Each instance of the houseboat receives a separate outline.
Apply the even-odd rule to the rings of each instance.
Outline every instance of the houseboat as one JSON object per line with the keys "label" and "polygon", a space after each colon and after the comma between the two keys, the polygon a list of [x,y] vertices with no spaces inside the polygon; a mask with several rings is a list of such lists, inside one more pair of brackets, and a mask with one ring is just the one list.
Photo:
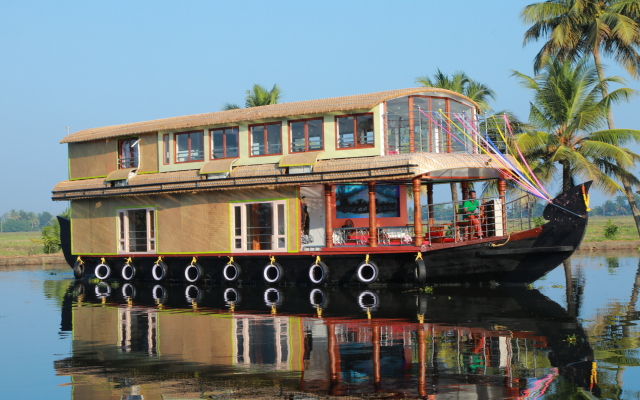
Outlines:
{"label": "houseboat", "polygon": [[[327,284],[430,283],[498,282],[527,283],[535,281],[569,257],[581,241],[586,227],[589,183],[579,185],[552,199],[540,186],[524,160],[508,152],[513,139],[508,120],[483,117],[473,100],[449,90],[421,87],[208,113],[82,130],[64,137],[69,156],[69,179],[54,186],[52,199],[70,202],[72,219],[60,219],[63,252],[77,279],[91,273],[100,279],[201,281]],[[531,222],[534,200],[546,203],[544,225],[535,227]],[[522,196],[507,199],[507,187],[522,188]],[[475,196],[487,185],[494,185],[495,196]]]}
{"label": "houseboat", "polygon": [[62,308],[62,330],[72,333],[71,354],[54,362],[57,374],[71,377],[75,398],[125,398],[135,394],[146,399],[223,397],[228,398],[323,398],[330,396],[437,399],[468,398],[532,399],[559,392],[591,398],[600,394],[593,350],[580,321],[536,289],[439,286],[430,293],[406,290],[402,287],[367,288],[286,286],[265,288],[152,282],[126,283],[115,289],[107,282],[87,283],[79,280],[71,285]]}

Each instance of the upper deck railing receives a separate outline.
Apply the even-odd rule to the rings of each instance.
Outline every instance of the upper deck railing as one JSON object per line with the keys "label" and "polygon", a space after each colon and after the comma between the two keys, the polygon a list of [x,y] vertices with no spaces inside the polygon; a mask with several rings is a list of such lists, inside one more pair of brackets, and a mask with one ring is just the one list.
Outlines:
{"label": "upper deck railing", "polygon": [[419,109],[412,112],[401,115],[389,113],[385,115],[385,154],[389,155],[419,152],[438,153],[461,153],[476,154],[483,153],[479,146],[492,145],[502,153],[506,153],[506,147],[502,136],[508,133],[503,119],[490,116],[462,113],[425,112]]}

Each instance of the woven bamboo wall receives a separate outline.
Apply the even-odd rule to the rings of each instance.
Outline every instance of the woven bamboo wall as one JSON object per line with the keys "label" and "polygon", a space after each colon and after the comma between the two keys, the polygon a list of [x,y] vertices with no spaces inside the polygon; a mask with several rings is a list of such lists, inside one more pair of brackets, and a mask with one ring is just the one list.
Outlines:
{"label": "woven bamboo wall", "polygon": [[96,200],[82,200],[72,201],[72,251],[76,254],[112,254],[116,253],[117,247],[117,239],[115,211],[113,199]]}
{"label": "woven bamboo wall", "polygon": [[69,169],[70,179],[77,179],[95,177],[102,177],[106,176],[117,168],[117,141],[108,139],[95,141],[69,144]]}
{"label": "woven bamboo wall", "polygon": [[289,251],[297,251],[299,228],[297,190],[293,188],[281,188],[277,190],[253,189],[230,191],[215,191],[195,193],[181,193],[151,196],[131,196],[100,199],[77,200],[72,202],[73,251],[78,254],[117,254],[117,208],[157,207],[157,251],[162,254],[231,253],[230,210],[229,203],[233,201],[255,201],[288,198]]}
{"label": "woven bamboo wall", "polygon": [[138,173],[158,172],[158,137],[156,133],[139,135],[139,147],[140,161]]}

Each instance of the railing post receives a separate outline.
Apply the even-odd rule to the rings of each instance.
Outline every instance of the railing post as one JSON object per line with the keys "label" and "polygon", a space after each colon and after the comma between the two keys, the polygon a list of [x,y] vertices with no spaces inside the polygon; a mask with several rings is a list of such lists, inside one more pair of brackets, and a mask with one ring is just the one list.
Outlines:
{"label": "railing post", "polygon": [[502,216],[502,221],[504,229],[504,231],[508,233],[508,229],[506,217],[507,217],[506,208],[506,181],[501,177],[498,181],[498,189],[499,197],[501,202]]}
{"label": "railing post", "polygon": [[327,248],[333,248],[333,237],[332,218],[333,214],[332,199],[333,185],[326,184],[324,185],[325,189],[325,244]]}
{"label": "railing post", "polygon": [[377,235],[376,218],[376,207],[375,190],[376,182],[369,182],[368,186],[369,190],[369,247],[377,247],[378,243]]}
{"label": "railing post", "polygon": [[414,244],[417,246],[421,246],[423,242],[422,229],[422,219],[420,195],[421,178],[422,177],[418,176],[413,178],[413,189],[414,211]]}
{"label": "railing post", "polygon": [[434,213],[433,202],[433,184],[434,183],[431,182],[427,183],[427,197],[428,205],[429,221],[428,223],[430,230],[433,225],[435,221],[433,214]]}

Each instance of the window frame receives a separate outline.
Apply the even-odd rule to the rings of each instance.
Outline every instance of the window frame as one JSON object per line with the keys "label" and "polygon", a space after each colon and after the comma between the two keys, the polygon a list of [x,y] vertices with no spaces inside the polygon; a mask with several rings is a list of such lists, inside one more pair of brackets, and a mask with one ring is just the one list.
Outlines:
{"label": "window frame", "polygon": [[[293,120],[288,121],[289,132],[289,153],[294,154],[317,151],[324,151],[324,117],[315,117],[317,118],[312,118]],[[320,148],[311,150],[309,148],[308,121],[320,121],[320,126],[321,130],[320,135]],[[300,151],[294,151],[293,140],[292,124],[304,122],[304,150]]]}
{"label": "window frame", "polygon": [[[248,127],[248,136],[249,156],[254,157],[275,156],[283,154],[282,135],[282,121],[278,121],[276,122],[272,122],[256,124],[250,124]],[[268,147],[268,125],[280,125],[279,134],[279,140],[280,152],[276,153],[253,154],[253,135],[252,128],[255,127],[260,126],[264,128],[263,137],[265,143],[264,148],[267,149]]]}
{"label": "window frame", "polygon": [[[129,137],[127,138],[122,138],[117,141],[118,153],[118,160],[117,165],[118,169],[139,168],[140,158],[139,137]],[[132,161],[125,162],[122,154],[123,146],[125,142],[133,142],[130,146],[131,148],[135,148],[135,153],[134,157],[128,157],[134,160]],[[132,166],[128,164],[136,164]],[[125,163],[128,166],[124,166]]]}
{"label": "window frame", "polygon": [[[210,143],[210,148],[209,159],[214,160],[234,158],[238,158],[240,155],[239,127],[240,126],[231,126],[227,127],[213,128],[209,129]],[[214,157],[214,150],[215,152],[214,143],[214,131],[223,131],[223,157],[217,158]],[[237,154],[234,156],[229,156],[227,153],[227,134],[224,132],[229,129],[230,130],[236,130],[231,134],[235,134],[236,138],[236,150]]]}
{"label": "window frame", "polygon": [[[335,142],[336,150],[343,150],[364,149],[375,148],[376,144],[375,117],[374,112],[370,112],[366,113],[362,113],[339,115],[335,116],[334,120],[335,128]],[[359,145],[356,139],[357,135],[357,116],[370,116],[372,120],[372,144]],[[353,139],[354,147],[340,147],[340,138],[339,125],[338,118],[347,118],[349,117],[353,117],[354,124],[353,129],[354,135]]]}
{"label": "window frame", "polygon": [[[288,230],[288,199],[278,199],[276,200],[234,202],[230,204],[231,208],[230,212],[231,220],[230,228],[231,232],[231,253],[243,253],[247,252],[252,253],[287,252],[288,240],[287,236]],[[246,207],[255,204],[272,204],[272,219],[269,224],[275,229],[271,234],[271,249],[248,249],[249,242],[248,223]],[[238,227],[237,212],[238,208],[240,217],[239,225]]]}
{"label": "window frame", "polygon": [[168,134],[163,134],[162,150],[163,152],[163,165],[169,165],[171,160],[170,155],[170,134],[166,133]]}
{"label": "window frame", "polygon": [[[153,254],[157,252],[157,235],[156,231],[157,225],[157,209],[153,206],[145,206],[143,207],[121,208],[116,208],[117,234],[118,234],[117,243],[117,254]],[[129,220],[128,211],[139,211],[144,209],[146,220],[146,245],[147,251],[131,251],[131,236],[131,232],[127,229],[123,229],[129,226]]]}
{"label": "window frame", "polygon": [[[194,162],[201,162],[205,161],[205,145],[204,130],[194,130],[196,131],[175,132],[173,136],[174,140],[174,164],[180,164]],[[191,134],[197,134],[202,134],[202,159],[191,159],[192,145],[192,141]],[[178,161],[178,135],[184,135],[188,135],[188,161]]]}

